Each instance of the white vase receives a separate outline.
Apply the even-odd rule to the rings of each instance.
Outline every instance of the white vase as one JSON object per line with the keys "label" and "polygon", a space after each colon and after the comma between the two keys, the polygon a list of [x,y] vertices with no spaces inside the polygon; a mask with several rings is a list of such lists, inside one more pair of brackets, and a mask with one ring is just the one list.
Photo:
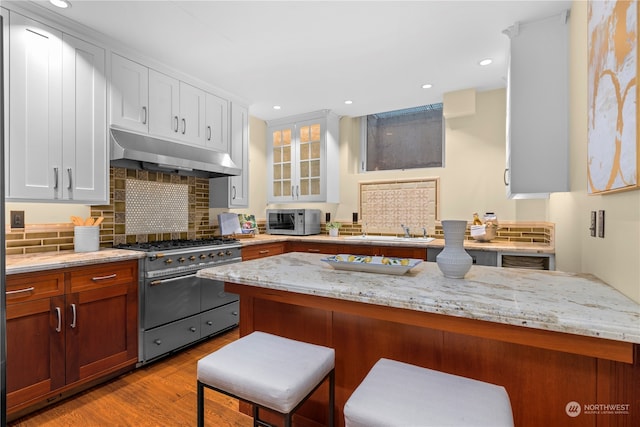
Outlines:
{"label": "white vase", "polygon": [[465,232],[467,227],[467,222],[463,220],[444,220],[441,222],[444,233],[445,245],[443,250],[437,255],[436,260],[438,266],[445,277],[454,278],[464,278],[465,274],[470,270],[473,261],[471,257],[464,249],[463,245]]}

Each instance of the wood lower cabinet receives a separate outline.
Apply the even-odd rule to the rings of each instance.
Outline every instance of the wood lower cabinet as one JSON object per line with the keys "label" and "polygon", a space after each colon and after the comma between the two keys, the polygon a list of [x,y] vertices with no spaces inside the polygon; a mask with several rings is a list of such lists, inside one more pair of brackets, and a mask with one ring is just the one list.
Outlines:
{"label": "wood lower cabinet", "polygon": [[358,245],[334,243],[326,243],[306,242],[290,241],[288,244],[288,252],[306,252],[310,253],[337,254],[377,255],[390,257],[413,258],[427,260],[427,252],[426,248],[405,247],[393,246],[363,245]]}
{"label": "wood lower cabinet", "polygon": [[32,406],[42,406],[44,402],[55,399],[63,393],[71,394],[74,388],[135,366],[137,359],[138,264],[135,260],[45,272],[7,275],[7,350],[6,369],[7,391],[7,412],[10,416]]}
{"label": "wood lower cabinet", "polygon": [[277,242],[275,243],[269,243],[253,245],[246,246],[242,248],[242,260],[244,261],[261,258],[277,255],[285,253],[286,242]]}
{"label": "wood lower cabinet", "polygon": [[290,241],[288,244],[287,252],[306,252],[311,253],[334,254],[338,254],[338,245],[331,243],[302,242]]}

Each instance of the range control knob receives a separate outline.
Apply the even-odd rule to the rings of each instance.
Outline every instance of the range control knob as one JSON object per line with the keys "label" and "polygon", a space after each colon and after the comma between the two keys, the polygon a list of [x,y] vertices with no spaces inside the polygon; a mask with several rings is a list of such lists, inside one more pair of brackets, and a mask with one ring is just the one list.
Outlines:
{"label": "range control knob", "polygon": [[166,259],[165,262],[164,260],[165,264],[170,264],[174,261],[170,258]]}
{"label": "range control knob", "polygon": [[226,253],[227,256],[231,256],[232,254],[233,253],[229,250],[227,250]]}
{"label": "range control knob", "polygon": [[188,259],[191,261],[197,260],[196,259],[196,257],[192,255],[192,257],[191,255]]}
{"label": "range control knob", "polygon": [[210,253],[207,255],[211,258],[215,258],[216,255],[214,253]]}
{"label": "range control knob", "polygon": [[186,258],[183,257],[179,257],[181,258],[178,258],[178,260],[181,264],[182,263],[186,261]]}
{"label": "range control knob", "polygon": [[225,255],[225,253],[223,251],[219,251],[217,255],[220,257],[226,256]]}
{"label": "range control knob", "polygon": [[203,254],[202,254],[198,257],[203,260],[207,258],[207,256]]}

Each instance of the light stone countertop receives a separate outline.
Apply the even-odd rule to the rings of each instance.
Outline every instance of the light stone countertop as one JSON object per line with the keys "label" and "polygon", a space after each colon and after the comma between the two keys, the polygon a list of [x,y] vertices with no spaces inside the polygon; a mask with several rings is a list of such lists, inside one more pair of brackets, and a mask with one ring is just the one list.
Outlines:
{"label": "light stone countertop", "polygon": [[5,257],[7,275],[79,266],[144,258],[144,252],[130,250],[116,249],[102,249],[94,252],[78,252],[70,251],[48,252],[20,255],[9,255]]}
{"label": "light stone countertop", "polygon": [[328,255],[301,253],[289,253],[280,255],[200,270],[197,276],[245,285],[406,309],[579,335],[640,344],[640,305],[593,276],[564,272],[473,266],[464,279],[450,279],[443,276],[436,263],[422,262],[403,276],[336,270],[320,260]]}
{"label": "light stone countertop", "polygon": [[[246,238],[240,239],[241,245],[246,246],[269,243],[295,241],[312,243],[341,244],[373,246],[387,246],[429,248],[444,248],[444,239],[436,239],[428,243],[423,241],[416,240],[415,242],[399,239],[398,241],[380,240],[368,240],[350,239],[349,236],[330,237],[326,235],[293,236],[260,234],[252,238]],[[551,255],[555,253],[555,247],[551,245],[535,243],[509,242],[502,241],[480,242],[469,240],[465,240],[464,245],[466,249],[527,254],[547,254]]]}

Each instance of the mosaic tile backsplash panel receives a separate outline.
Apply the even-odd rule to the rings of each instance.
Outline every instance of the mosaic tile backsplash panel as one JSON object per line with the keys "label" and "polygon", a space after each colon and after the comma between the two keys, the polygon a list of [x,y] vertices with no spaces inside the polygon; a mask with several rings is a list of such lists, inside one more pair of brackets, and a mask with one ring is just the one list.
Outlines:
{"label": "mosaic tile backsplash panel", "polygon": [[143,234],[169,232],[182,232],[188,230],[189,205],[189,186],[184,184],[163,183],[133,179],[127,179],[125,184],[126,190],[126,229],[126,234]]}
{"label": "mosaic tile backsplash panel", "polygon": [[428,234],[434,234],[438,208],[438,178],[424,178],[423,179],[367,182],[360,183],[360,205],[361,223],[366,232],[373,233],[398,233],[402,224],[415,231],[425,228]]}

